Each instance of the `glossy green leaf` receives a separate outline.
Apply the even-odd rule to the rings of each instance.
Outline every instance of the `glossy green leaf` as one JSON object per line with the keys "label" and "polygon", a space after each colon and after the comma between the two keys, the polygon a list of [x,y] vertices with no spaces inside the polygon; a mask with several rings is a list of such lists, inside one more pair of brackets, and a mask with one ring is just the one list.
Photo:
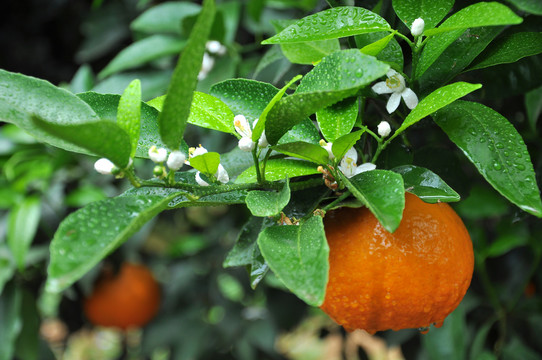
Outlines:
{"label": "glossy green leaf", "polygon": [[307,118],[297,124],[285,134],[281,137],[277,144],[284,144],[292,142],[301,141],[310,143],[314,144],[318,144],[321,138],[318,130],[314,124],[310,119]]}
{"label": "glossy green leaf", "polygon": [[8,72],[0,69],[0,120],[16,125],[39,140],[69,151],[90,154],[88,150],[75,145],[34,126],[31,116],[36,115],[48,121],[58,124],[75,124],[98,119],[97,115],[87,104],[71,93],[63,89],[54,86],[46,81],[23,75]]}
{"label": "glossy green leaf", "polygon": [[262,42],[262,44],[293,43],[333,39],[365,33],[391,30],[389,24],[380,16],[366,9],[357,7],[336,7],[310,15],[299,20],[286,28],[278,34]]}
{"label": "glossy green leaf", "polygon": [[352,148],[356,142],[360,139],[365,130],[359,130],[342,136],[332,143],[332,152],[337,159],[342,159],[342,158],[350,148]]}
{"label": "glossy green leaf", "polygon": [[130,25],[131,30],[152,34],[159,33],[166,33],[181,34],[181,22],[186,17],[198,14],[201,10],[201,6],[190,2],[176,2],[170,1],[153,6],[136,18]]}
{"label": "glossy green leaf", "polygon": [[391,171],[385,170],[374,170],[361,173],[349,179],[341,174],[342,180],[355,197],[363,203],[375,216],[386,230],[392,233],[397,229],[401,221],[403,211],[405,204],[405,191],[403,181],[401,175]]}
{"label": "glossy green leaf", "polygon": [[[393,36],[387,43],[387,45],[374,56],[379,60],[389,64],[396,69],[400,70],[403,69],[404,61],[402,48]],[[378,49],[383,43],[380,41],[387,41],[382,39],[384,39],[388,37],[387,33],[381,32],[374,33],[370,33],[357,35],[355,37],[356,46],[361,49],[361,52],[369,51],[372,52]]]}
{"label": "glossy green leaf", "polygon": [[27,197],[20,203],[13,207],[9,214],[7,234],[7,242],[15,261],[20,271],[24,271],[26,256],[38,228],[41,213],[40,209],[41,203],[40,198],[36,197]]}
{"label": "glossy green leaf", "polygon": [[327,164],[329,160],[329,156],[327,151],[322,147],[318,145],[304,142],[292,142],[274,146],[272,149],[286,155],[296,157],[300,159],[306,160],[318,164]]}
{"label": "glossy green leaf", "polygon": [[[195,91],[193,96],[188,123],[206,128],[220,131],[236,135],[234,124],[234,115],[227,105],[219,99],[211,95]],[[147,103],[159,111],[161,111],[166,96],[160,96],[160,97],[153,99]]]}
{"label": "glossy green leaf", "polygon": [[287,178],[281,191],[265,191],[255,190],[248,193],[246,197],[246,204],[253,216],[262,217],[274,216],[278,215],[290,200],[290,192],[289,181]]}
{"label": "glossy green leaf", "polygon": [[318,216],[313,216],[306,221],[298,225],[287,225],[267,227],[258,238],[258,244],[262,254],[277,277],[296,295],[308,304],[314,306],[319,306],[323,303],[328,279],[328,263],[329,249],[325,235],[322,218]]}
{"label": "glossy green leaf", "polygon": [[542,33],[532,32],[520,32],[499,39],[491,44],[483,53],[478,56],[468,69],[467,71],[493,66],[506,63],[513,63],[524,57],[535,55],[542,53]]}
{"label": "glossy green leaf", "polygon": [[93,122],[70,124],[60,124],[47,121],[36,116],[32,116],[32,120],[35,126],[56,137],[61,138],[68,142],[85,149],[98,156],[107,158],[120,168],[125,168],[128,164],[131,150],[130,139],[127,133],[116,124],[107,120],[91,121]]}
{"label": "glossy green leaf", "polygon": [[358,112],[358,97],[351,97],[325,108],[319,110],[316,114],[319,127],[323,135],[328,142],[333,142],[338,138],[349,133],[353,128],[357,118]]}
{"label": "glossy green leaf", "polygon": [[431,114],[440,109],[471,92],[481,88],[481,84],[472,84],[464,82],[457,82],[452,84],[447,85],[436,90],[420,101],[416,107],[411,111],[395,134],[399,133]]}
{"label": "glossy green leaf", "polygon": [[22,293],[21,289],[13,284],[9,284],[4,290],[0,299],[0,359],[13,359],[16,339],[22,328],[21,310],[22,300]]}
{"label": "glossy green leaf", "polygon": [[217,172],[220,161],[220,154],[215,152],[209,152],[190,158],[190,166],[198,170],[207,175],[213,175]]}
{"label": "glossy green leaf", "polygon": [[[469,6],[452,15],[437,28],[425,31],[424,35],[433,37],[429,39],[423,50],[418,64],[415,71],[415,78],[419,78],[435,61],[445,49],[449,46],[468,28],[517,24],[521,23],[522,19],[516,15],[506,6],[495,2],[480,2]],[[491,13],[491,17],[486,15]]]}
{"label": "glossy green leaf", "polygon": [[[308,65],[313,64],[319,61],[324,57],[336,51],[340,50],[340,44],[338,39],[328,39],[330,40],[312,41],[290,44],[280,44],[280,47],[285,57],[291,62],[297,64],[306,64]],[[297,22],[294,20],[274,20],[272,23],[277,33],[283,30],[291,24]]]}
{"label": "glossy green leaf", "polygon": [[178,54],[186,45],[186,41],[174,36],[162,35],[154,35],[135,42],[118,53],[98,75],[98,79],[103,79],[113,74],[123,71],[139,67],[152,61],[166,56]]}
{"label": "glossy green leaf", "polygon": [[376,57],[380,52],[386,48],[389,43],[394,37],[394,33],[392,33],[372,43],[367,45],[360,49],[360,52],[365,53],[363,54],[374,56]]}
{"label": "glossy green leaf", "polygon": [[162,111],[159,116],[158,120],[161,138],[170,149],[176,149],[180,146],[186,125],[190,112],[190,106],[192,102],[193,94],[197,84],[197,77],[200,71],[206,42],[208,38],[214,18],[215,10],[214,0],[204,0],[202,10],[192,30],[190,37],[184,50],[181,55],[174,71],[173,76],[167,94]]}
{"label": "glossy green leaf", "polygon": [[437,59],[418,80],[419,88],[419,95],[426,94],[448,82],[454,78],[464,70],[493,40],[502,30],[503,26],[496,26],[492,27],[482,27],[465,30]]}
{"label": "glossy green leaf", "polygon": [[[165,144],[160,139],[157,120],[158,116],[158,111],[152,107],[143,102],[141,104],[141,120],[140,134],[135,156],[141,158],[148,158],[148,149],[154,145],[165,148]],[[77,95],[90,106],[102,120],[117,121],[117,112],[120,100],[120,96],[111,94],[100,94],[93,92],[82,93]],[[186,153],[186,147],[184,143],[181,147]]]}
{"label": "glossy green leaf", "polygon": [[71,214],[62,221],[51,243],[50,250],[51,255],[46,286],[46,290],[50,292],[60,292],[68,287],[80,278],[111,252],[123,243],[149,220],[167,207],[169,202],[179,195],[175,193],[165,197],[156,195],[142,196],[123,196],[92,203],[85,207]]}
{"label": "glossy green leaf", "polygon": [[542,15],[542,3],[538,0],[506,0],[507,2],[512,4],[519,9],[526,12],[537,15]]}
{"label": "glossy green leaf", "polygon": [[346,98],[354,95],[363,87],[382,76],[388,71],[389,66],[368,55],[363,54],[355,49],[336,52],[326,57],[310,72],[304,77],[294,94],[280,100],[271,110],[268,114],[265,131],[269,143],[274,144],[290,129],[295,125],[320,109],[330,106]]}
{"label": "glossy green leaf", "polygon": [[130,83],[124,92],[119,101],[117,116],[117,123],[121,129],[125,130],[128,134],[130,138],[131,150],[130,155],[131,159],[135,156],[140,136],[141,120],[141,86],[140,81],[136,79]]}
{"label": "glossy green leaf", "polygon": [[424,21],[426,30],[433,28],[449,13],[454,4],[454,0],[425,1],[421,0],[392,0],[392,4],[395,11],[398,16],[409,29],[416,18],[422,18]]}
{"label": "glossy green leaf", "polygon": [[462,101],[458,101],[439,111],[433,116],[436,122],[446,133],[451,140],[464,152],[467,157],[476,167],[480,173],[496,190],[513,203],[525,211],[538,217],[542,217],[542,204],[533,168],[528,151],[521,137],[508,120],[498,113],[482,104]]}
{"label": "glossy green leaf", "polygon": [[537,122],[539,118],[542,113],[542,87],[528,92],[525,96],[525,106],[527,113],[527,118],[532,130],[536,129]]}
{"label": "glossy green leaf", "polygon": [[260,138],[265,128],[266,119],[269,112],[275,105],[284,95],[287,89],[289,88],[303,76],[297,75],[291,80],[282,88],[277,92],[262,112],[256,125],[253,130],[252,139],[253,141],[257,142]]}
{"label": "glossy green leaf", "polygon": [[403,178],[405,190],[416,195],[424,201],[428,203],[447,202],[455,202],[460,200],[460,196],[450,187],[436,174],[426,168],[409,165],[404,165],[392,169],[392,171],[400,174]]}
{"label": "glossy green leaf", "polygon": [[[265,172],[265,179],[268,181],[276,181],[281,180],[287,177],[291,178],[299,176],[318,174],[317,167],[315,164],[305,161],[289,159],[273,159],[267,161]],[[239,175],[235,181],[235,183],[251,183],[257,181],[256,171],[254,166],[252,166]]]}

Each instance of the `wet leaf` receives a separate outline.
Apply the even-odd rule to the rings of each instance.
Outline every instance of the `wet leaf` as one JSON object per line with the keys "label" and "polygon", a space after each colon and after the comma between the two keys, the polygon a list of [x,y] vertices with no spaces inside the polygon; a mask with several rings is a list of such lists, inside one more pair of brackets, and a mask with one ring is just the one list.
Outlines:
{"label": "wet leaf", "polygon": [[12,208],[9,214],[7,230],[7,242],[18,268],[21,272],[24,270],[26,262],[26,256],[38,228],[41,211],[40,212],[41,202],[39,197],[26,197],[23,201]]}
{"label": "wet leaf", "polygon": [[[291,178],[299,176],[318,174],[317,165],[313,163],[301,160],[285,159],[273,159],[267,161],[265,172],[265,179],[268,181],[276,181],[281,180],[287,177]],[[254,166],[252,166],[239,175],[235,181],[235,183],[241,184],[242,183],[251,183],[257,181],[256,171]]]}
{"label": "wet leaf", "polygon": [[255,190],[248,193],[245,200],[247,205],[253,216],[261,217],[274,216],[278,215],[288,203],[290,199],[290,194],[289,181],[287,178],[281,191],[265,191]]}
{"label": "wet leaf", "polygon": [[336,7],[313,14],[296,21],[278,34],[262,42],[262,44],[293,43],[322,40],[334,39],[365,33],[391,30],[389,24],[380,16],[366,9],[357,7]]}
{"label": "wet leaf", "polygon": [[324,164],[328,163],[329,157],[328,153],[325,149],[318,145],[304,142],[292,142],[274,146],[272,149],[281,153],[318,164]]}
{"label": "wet leaf", "polygon": [[453,6],[455,0],[428,1],[412,0],[393,0],[392,4],[395,11],[398,16],[409,29],[412,25],[413,21],[418,18],[422,18],[424,21],[426,30],[433,28],[447,15]]}
{"label": "wet leaf", "polygon": [[193,3],[185,2],[165,2],[151,7],[140,15],[130,24],[130,28],[134,31],[142,32],[150,34],[163,33],[181,34],[181,23],[184,18],[198,14],[201,10],[201,6]]}
{"label": "wet leaf", "polygon": [[140,81],[136,79],[130,83],[130,84],[125,90],[119,101],[117,116],[117,123],[119,127],[126,131],[130,138],[131,149],[130,154],[130,159],[135,156],[140,136],[141,118],[141,86]]}
{"label": "wet leaf", "polygon": [[392,171],[399,173],[403,178],[405,190],[416,195],[424,201],[428,203],[447,202],[454,202],[460,200],[460,196],[450,187],[436,174],[426,168],[409,165],[404,165],[392,169]]}
{"label": "wet leaf", "polygon": [[352,148],[355,144],[360,138],[365,131],[366,130],[359,130],[342,136],[335,141],[332,146],[332,151],[334,155],[337,159],[342,159],[342,158],[350,148]]}
{"label": "wet leaf", "polygon": [[298,225],[287,225],[267,227],[258,238],[258,244],[263,255],[270,267],[280,280],[296,295],[308,304],[314,306],[323,304],[328,277],[328,261],[329,249],[325,235],[322,218],[318,216],[314,216]]}
{"label": "wet leaf", "polygon": [[316,114],[318,123],[320,130],[328,142],[333,142],[338,138],[349,133],[353,129],[358,113],[358,97],[352,97],[339,102],[328,107],[320,110]]}
{"label": "wet leaf", "polygon": [[467,157],[476,167],[480,173],[496,190],[513,203],[525,211],[538,217],[542,217],[542,205],[531,159],[522,138],[506,118],[493,110],[481,104],[472,102],[458,101],[437,112],[434,116],[435,121],[446,133],[451,140],[464,152]]}
{"label": "wet leaf", "polygon": [[[392,37],[384,48],[376,55],[373,55],[379,60],[387,63],[397,70],[403,70],[404,61],[402,48],[394,37]],[[375,50],[375,44],[388,36],[387,33],[381,32],[377,32],[375,33],[371,33],[356,35],[355,38],[356,46],[361,49],[362,53],[364,48],[368,49],[371,51]]]}
{"label": "wet leaf", "polygon": [[374,170],[361,173],[349,179],[341,174],[342,180],[355,197],[363,203],[375,216],[386,230],[392,233],[396,230],[400,223],[405,203],[405,193],[403,182],[401,175],[387,170]]}
{"label": "wet leaf", "polygon": [[213,175],[217,172],[220,161],[220,154],[215,152],[209,152],[190,158],[190,166],[196,169],[209,176]]}
{"label": "wet leaf", "polygon": [[538,15],[542,15],[542,4],[540,1],[536,0],[506,0],[507,2],[512,4],[519,9],[532,14]]}

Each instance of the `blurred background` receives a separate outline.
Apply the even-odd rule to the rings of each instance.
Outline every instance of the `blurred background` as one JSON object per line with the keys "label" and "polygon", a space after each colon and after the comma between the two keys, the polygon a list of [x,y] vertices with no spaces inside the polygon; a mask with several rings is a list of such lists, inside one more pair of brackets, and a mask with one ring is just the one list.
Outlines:
{"label": "blurred background", "polygon": [[[443,327],[422,335],[417,330],[389,331],[370,336],[363,332],[346,333],[318,309],[310,308],[292,294],[270,273],[253,290],[245,268],[223,268],[223,263],[249,213],[243,206],[180,209],[160,214],[105,261],[115,269],[128,260],[142,263],[151,269],[162,288],[162,303],[158,314],[145,328],[124,333],[91,325],[82,312],[83,299],[89,295],[101,271],[98,266],[60,297],[42,295],[48,257],[48,246],[60,221],[69,213],[89,203],[122,193],[128,186],[126,182],[97,174],[93,169],[93,160],[38,143],[13,125],[0,124],[0,359],[198,359],[350,359],[542,359],[542,274],[540,263],[542,252],[542,222],[516,208],[494,191],[431,120],[426,118],[408,134],[412,147],[391,146],[378,165],[384,168],[411,163],[430,168],[461,194],[463,200],[454,206],[467,225],[475,246],[476,264],[472,285],[459,308],[447,318]],[[0,15],[0,68],[44,79],[75,93],[90,91],[120,94],[135,77],[141,79],[144,101],[164,94],[178,55],[184,45],[199,9],[198,1],[104,0],[3,0]],[[297,19],[334,5],[355,5],[370,9],[381,3],[381,13],[395,26],[391,1],[253,0],[217,0],[218,13],[211,37],[227,47],[225,53],[213,55],[213,68],[201,79],[198,90],[206,92],[212,84],[234,77],[251,78],[281,86],[293,76],[310,70],[310,65],[292,64],[290,55],[277,45],[264,47],[259,43],[287,25],[289,19]],[[463,80],[485,84],[483,89],[472,96],[506,116],[523,136],[533,160],[538,183],[542,183],[542,146],[539,117],[542,107],[542,57],[538,55],[505,65],[460,75]],[[235,148],[236,141],[209,130],[189,126],[186,137],[194,144],[209,144],[209,150],[225,152]],[[542,31],[541,11],[517,6],[518,0],[505,3],[526,19],[523,24],[506,31]],[[33,243],[23,263],[16,264],[7,244],[19,235]],[[152,175],[152,166],[141,161],[142,174]],[[455,11],[471,1],[456,1]]]}

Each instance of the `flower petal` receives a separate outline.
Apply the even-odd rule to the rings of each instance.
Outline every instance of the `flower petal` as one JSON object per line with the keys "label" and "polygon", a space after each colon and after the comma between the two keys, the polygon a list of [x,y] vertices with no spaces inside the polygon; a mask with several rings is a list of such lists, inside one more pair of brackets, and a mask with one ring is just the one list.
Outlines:
{"label": "flower petal", "polygon": [[354,147],[351,147],[346,153],[344,156],[343,160],[347,159],[347,158],[352,160],[353,163],[356,163],[358,159],[358,155],[357,152]]}
{"label": "flower petal", "polygon": [[200,171],[197,171],[195,177],[196,182],[201,186],[209,186],[209,184],[200,177]]}
{"label": "flower petal", "polygon": [[394,91],[392,89],[388,87],[385,81],[384,81],[376,83],[372,87],[372,89],[375,93],[380,94],[386,94],[391,93]]}
{"label": "flower petal", "polygon": [[386,108],[386,109],[388,112],[390,114],[395,111],[398,107],[401,99],[401,97],[400,93],[392,93],[387,103]]}
{"label": "flower petal", "polygon": [[224,184],[226,184],[228,181],[229,183],[229,176],[227,172],[224,167],[220,164],[219,163],[217,171],[215,175],[218,180],[219,181]]}
{"label": "flower petal", "polygon": [[414,92],[414,91],[409,88],[405,88],[401,94],[405,102],[405,103],[409,109],[413,109],[417,106],[418,102],[418,100],[417,96]]}
{"label": "flower petal", "polygon": [[250,125],[248,121],[244,115],[239,114],[234,117],[234,126],[237,132],[243,137],[251,138],[252,136],[252,131]]}
{"label": "flower petal", "polygon": [[355,175],[356,175],[363,172],[370,171],[376,169],[376,165],[371,163],[366,163],[359,165],[355,170]]}

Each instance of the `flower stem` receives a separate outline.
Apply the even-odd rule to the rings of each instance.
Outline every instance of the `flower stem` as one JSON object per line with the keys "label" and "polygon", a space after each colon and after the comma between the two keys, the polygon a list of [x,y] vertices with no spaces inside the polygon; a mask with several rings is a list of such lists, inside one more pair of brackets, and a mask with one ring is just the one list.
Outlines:
{"label": "flower stem", "polygon": [[133,186],[136,188],[142,187],[141,186],[142,181],[135,175],[135,174],[133,166],[128,169],[124,170],[124,173],[132,185]]}

